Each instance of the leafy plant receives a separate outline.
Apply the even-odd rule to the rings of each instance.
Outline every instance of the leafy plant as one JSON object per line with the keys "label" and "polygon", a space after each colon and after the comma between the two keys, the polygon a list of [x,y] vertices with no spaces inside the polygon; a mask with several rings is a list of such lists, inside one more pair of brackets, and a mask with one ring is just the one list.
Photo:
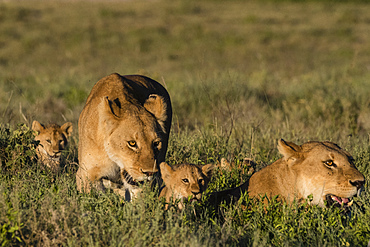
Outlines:
{"label": "leafy plant", "polygon": [[19,124],[16,129],[13,129],[0,124],[0,156],[1,170],[6,171],[19,172],[23,168],[35,162],[36,155],[35,150],[37,143],[34,139],[34,132],[27,127],[27,126],[23,124]]}

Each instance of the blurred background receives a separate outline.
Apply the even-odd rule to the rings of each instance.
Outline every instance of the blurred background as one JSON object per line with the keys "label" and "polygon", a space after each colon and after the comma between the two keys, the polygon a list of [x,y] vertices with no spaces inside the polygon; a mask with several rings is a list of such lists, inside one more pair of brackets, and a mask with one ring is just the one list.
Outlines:
{"label": "blurred background", "polygon": [[354,135],[367,139],[370,128],[370,6],[364,1],[244,1],[240,0],[222,1],[213,0],[197,1],[193,0],[113,1],[0,1],[0,118],[2,124],[32,123],[35,119],[45,124],[53,122],[61,124],[69,120],[76,126],[74,133],[77,137],[77,121],[91,88],[101,78],[112,73],[145,75],[162,83],[170,93],[174,109],[173,134],[180,130],[195,131],[200,128],[218,128],[227,137],[262,132],[268,140],[283,137],[293,140],[328,139],[341,142]]}

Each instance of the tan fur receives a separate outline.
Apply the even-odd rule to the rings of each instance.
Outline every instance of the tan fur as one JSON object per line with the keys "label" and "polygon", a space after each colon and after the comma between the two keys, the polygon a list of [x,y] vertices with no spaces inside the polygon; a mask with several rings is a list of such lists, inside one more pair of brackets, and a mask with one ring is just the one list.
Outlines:
{"label": "tan fur", "polygon": [[278,143],[278,147],[279,151],[284,157],[280,159],[256,173],[252,176],[249,182],[248,192],[250,196],[255,197],[266,194],[270,198],[276,195],[280,195],[282,199],[286,199],[289,203],[295,199],[306,199],[309,195],[313,196],[312,203],[323,207],[327,195],[332,195],[343,198],[350,198],[356,195],[363,185],[365,181],[364,177],[356,168],[353,163],[353,159],[349,153],[345,151],[335,144],[330,142],[308,142],[301,145],[300,146],[290,142],[286,142],[281,139]]}
{"label": "tan fur", "polygon": [[163,162],[160,165],[161,174],[165,185],[161,190],[160,197],[164,197],[168,203],[171,202],[171,197],[173,200],[180,199],[180,201],[178,205],[180,209],[183,209],[183,200],[201,200],[202,194],[206,189],[210,180],[212,175],[213,165],[211,164],[206,165],[202,166],[191,164],[185,164],[170,166],[167,163]]}
{"label": "tan fur", "polygon": [[125,194],[128,201],[137,193],[137,182],[151,179],[153,174],[158,171],[158,164],[164,160],[167,148],[172,116],[172,110],[169,96],[165,88],[155,81],[147,77],[135,75],[129,76],[121,76],[117,74],[112,74],[96,82],[89,96],[79,119],[79,168],[76,176],[78,191],[89,192],[92,185],[100,190],[104,190],[103,178],[122,185],[123,192],[119,194]]}
{"label": "tan fur", "polygon": [[[228,202],[239,199],[242,193],[248,192],[249,196],[258,198],[265,195],[269,198],[279,195],[279,199],[291,202],[295,199],[299,201],[312,195],[314,200],[310,203],[324,207],[327,194],[346,199],[349,199],[358,194],[365,182],[364,177],[356,168],[353,163],[353,159],[349,153],[345,151],[335,144],[330,142],[308,142],[299,146],[291,142],[286,142],[281,139],[278,143],[278,147],[279,151],[284,157],[257,172],[246,182],[238,187],[223,191],[212,193],[209,202],[216,205],[223,201]],[[328,161],[332,161],[333,166],[324,163]]]}
{"label": "tan fur", "polygon": [[60,160],[61,156],[61,152],[64,150],[68,143],[68,137],[72,134],[73,128],[72,123],[68,122],[60,126],[56,124],[52,124],[45,126],[41,124],[35,120],[32,125],[32,130],[38,132],[34,140],[39,141],[39,145],[37,147],[37,155],[40,161],[45,165],[55,171],[59,171],[61,168]]}

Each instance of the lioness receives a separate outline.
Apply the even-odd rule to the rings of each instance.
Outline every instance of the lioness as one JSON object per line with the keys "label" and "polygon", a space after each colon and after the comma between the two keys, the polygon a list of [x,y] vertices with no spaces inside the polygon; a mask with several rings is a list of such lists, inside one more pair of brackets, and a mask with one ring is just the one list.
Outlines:
{"label": "lioness", "polygon": [[94,85],[79,119],[79,168],[76,175],[77,187],[79,191],[89,192],[93,184],[98,190],[104,190],[103,178],[118,184],[123,184],[123,190],[125,190],[126,200],[130,201],[138,191],[138,183],[151,179],[154,173],[158,171],[158,165],[164,160],[167,148],[172,116],[172,109],[169,95],[165,88],[157,82],[144,76],[134,75],[122,76],[115,73],[101,79]]}
{"label": "lioness", "polygon": [[161,175],[164,182],[165,186],[160,189],[160,193],[159,197],[164,197],[168,203],[172,200],[181,199],[178,205],[181,210],[183,207],[183,201],[188,199],[193,200],[200,200],[203,192],[207,189],[208,184],[212,176],[213,164],[209,164],[201,166],[192,164],[183,164],[171,166],[164,162],[160,164]]}
{"label": "lioness", "polygon": [[68,122],[60,126],[56,124],[52,124],[45,126],[35,120],[32,124],[32,130],[37,132],[37,136],[35,138],[36,141],[39,141],[39,145],[37,147],[36,152],[39,159],[43,164],[55,171],[60,171],[61,167],[61,163],[60,160],[61,156],[61,152],[64,150],[68,143],[68,137],[72,134],[73,128],[72,123]]}
{"label": "lioness", "polygon": [[331,142],[308,142],[299,146],[291,142],[287,142],[281,139],[278,143],[278,150],[284,156],[272,164],[264,168],[252,175],[249,181],[236,188],[211,194],[211,202],[219,203],[222,200],[238,199],[243,192],[248,191],[249,196],[258,198],[265,195],[269,198],[279,195],[281,199],[291,202],[295,199],[299,200],[306,199],[309,195],[313,196],[312,204],[318,205],[322,207],[331,205],[347,207],[352,205],[351,198],[359,193],[365,182],[364,176],[358,171],[354,165],[352,156],[337,145]]}

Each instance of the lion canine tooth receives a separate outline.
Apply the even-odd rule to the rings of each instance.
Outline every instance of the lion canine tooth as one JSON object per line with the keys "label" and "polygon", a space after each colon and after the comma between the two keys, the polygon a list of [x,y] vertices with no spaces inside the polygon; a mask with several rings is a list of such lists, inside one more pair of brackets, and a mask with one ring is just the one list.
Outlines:
{"label": "lion canine tooth", "polygon": [[360,195],[363,189],[363,188],[362,186],[359,190],[358,188],[357,195],[357,196],[361,196]]}
{"label": "lion canine tooth", "polygon": [[348,203],[347,204],[349,207],[352,206],[353,202],[353,200],[352,200]]}

